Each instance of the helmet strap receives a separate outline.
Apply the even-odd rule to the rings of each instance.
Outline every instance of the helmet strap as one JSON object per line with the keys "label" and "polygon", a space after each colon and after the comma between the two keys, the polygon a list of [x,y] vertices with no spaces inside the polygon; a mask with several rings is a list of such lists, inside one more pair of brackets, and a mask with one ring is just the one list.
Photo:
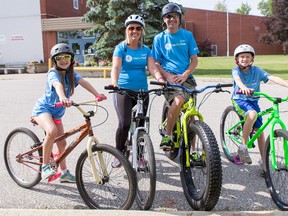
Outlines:
{"label": "helmet strap", "polygon": [[244,66],[241,65],[238,60],[235,59],[236,66],[237,64],[238,66],[241,70],[243,70],[251,66],[252,66],[252,65],[254,62],[254,57],[253,59],[249,64],[249,65],[244,67]]}

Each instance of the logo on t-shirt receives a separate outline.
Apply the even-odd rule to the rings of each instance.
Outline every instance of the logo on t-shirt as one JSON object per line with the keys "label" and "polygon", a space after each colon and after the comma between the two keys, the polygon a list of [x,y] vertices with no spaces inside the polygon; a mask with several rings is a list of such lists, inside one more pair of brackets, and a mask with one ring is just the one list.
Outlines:
{"label": "logo on t-shirt", "polygon": [[173,46],[169,43],[168,42],[165,46],[166,51],[167,50],[170,50],[172,47]]}
{"label": "logo on t-shirt", "polygon": [[132,56],[128,55],[126,55],[126,58],[125,58],[127,62],[131,62],[132,60]]}

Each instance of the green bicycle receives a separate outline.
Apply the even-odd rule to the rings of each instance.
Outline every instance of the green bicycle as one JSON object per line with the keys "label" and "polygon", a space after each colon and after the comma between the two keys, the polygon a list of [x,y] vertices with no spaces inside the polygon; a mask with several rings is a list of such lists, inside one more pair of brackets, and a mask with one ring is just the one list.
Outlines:
{"label": "green bicycle", "polygon": [[[288,192],[287,188],[288,176],[288,132],[284,123],[280,118],[279,103],[288,101],[288,97],[284,98],[272,97],[262,92],[252,92],[254,97],[263,97],[272,102],[273,106],[258,113],[258,116],[263,116],[268,115],[268,118],[263,123],[256,133],[251,133],[249,141],[247,143],[247,147],[251,148],[255,147],[254,142],[265,129],[270,125],[269,135],[266,140],[265,144],[263,160],[264,162],[264,172],[266,184],[270,191],[271,197],[279,209],[288,211]],[[246,120],[239,116],[234,107],[231,105],[225,109],[221,117],[220,132],[221,143],[224,153],[228,160],[235,163],[239,163],[238,150],[238,146],[242,141],[242,135],[243,125]]]}
{"label": "green bicycle", "polygon": [[[217,203],[221,192],[222,182],[222,169],[221,158],[219,148],[214,134],[210,127],[204,122],[202,114],[199,112],[199,108],[212,93],[225,92],[221,87],[231,87],[233,84],[224,84],[210,85],[198,90],[191,90],[181,85],[168,83],[161,83],[152,81],[150,83],[164,86],[162,91],[169,93],[169,91],[175,92],[181,90],[189,93],[190,97],[189,101],[183,105],[178,119],[173,130],[173,141],[174,145],[170,151],[165,151],[165,155],[173,160],[179,155],[180,176],[183,189],[186,199],[191,207],[196,210],[202,210],[207,211],[212,210]],[[171,105],[165,101],[162,114],[162,123],[159,132],[163,137],[167,121],[168,110]],[[213,89],[204,96],[199,106],[196,108],[196,95],[203,92],[208,89]],[[190,121],[190,117],[199,118],[194,121]]]}

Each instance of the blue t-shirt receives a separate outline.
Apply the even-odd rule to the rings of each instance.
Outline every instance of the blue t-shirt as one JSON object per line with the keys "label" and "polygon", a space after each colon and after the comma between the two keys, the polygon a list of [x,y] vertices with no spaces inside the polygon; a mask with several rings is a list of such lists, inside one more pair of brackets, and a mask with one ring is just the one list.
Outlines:
{"label": "blue t-shirt", "polygon": [[122,58],[122,65],[119,76],[118,82],[118,86],[121,87],[130,89],[135,90],[148,90],[148,85],[146,72],[146,68],[148,61],[148,57],[152,56],[150,48],[145,45],[142,46],[142,49],[139,45],[138,49],[130,49],[127,45],[125,41],[123,41],[115,47],[114,54],[113,52],[113,57],[117,56],[118,57]]}
{"label": "blue t-shirt", "polygon": [[152,49],[152,53],[155,60],[160,62],[163,69],[169,72],[176,74],[183,74],[187,69],[190,64],[190,57],[194,55],[199,53],[199,51],[192,32],[180,28],[177,32],[173,34],[170,33],[166,30],[162,32],[155,36],[153,43]]}
{"label": "blue t-shirt", "polygon": [[[38,115],[43,113],[47,113],[51,114],[54,119],[61,119],[65,113],[66,107],[62,107],[56,108],[54,106],[55,103],[60,101],[55,89],[52,84],[55,82],[59,82],[62,83],[61,76],[53,67],[52,69],[48,71],[46,83],[46,88],[45,93],[42,97],[37,100],[32,112],[32,116],[38,116]],[[65,93],[67,98],[69,99],[70,97],[70,81],[68,75],[68,73],[66,73],[64,78],[65,88]],[[74,86],[77,87],[78,83],[78,81],[82,78],[75,70],[74,73]]]}
{"label": "blue t-shirt", "polygon": [[258,92],[260,91],[260,85],[261,81],[266,82],[264,83],[268,82],[270,74],[260,68],[256,66],[250,66],[246,74],[237,65],[232,71],[232,75],[234,90],[232,97],[233,99],[252,100],[250,101],[259,100],[259,98],[257,99],[250,97],[246,97],[246,95],[244,94],[236,94],[236,90],[237,91],[241,89],[236,85],[235,81],[234,81],[236,77],[240,77],[241,80],[246,87]]}

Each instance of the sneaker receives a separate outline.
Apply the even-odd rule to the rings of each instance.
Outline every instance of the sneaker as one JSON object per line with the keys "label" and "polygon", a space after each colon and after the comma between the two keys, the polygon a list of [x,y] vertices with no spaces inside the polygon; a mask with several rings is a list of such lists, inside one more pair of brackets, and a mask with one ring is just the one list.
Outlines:
{"label": "sneaker", "polygon": [[61,175],[60,180],[60,182],[63,183],[74,183],[76,182],[76,178],[73,174],[72,175],[68,169]]}
{"label": "sneaker", "polygon": [[241,161],[243,163],[251,164],[252,162],[252,161],[249,155],[248,150],[247,148],[242,148],[244,149],[239,148],[238,150],[238,154]]}
{"label": "sneaker", "polygon": [[111,164],[112,167],[115,168],[120,168],[122,165],[120,161],[116,158],[114,158],[114,160]]}
{"label": "sneaker", "polygon": [[41,172],[41,178],[43,179],[47,179],[57,173],[56,172],[54,169],[52,169],[50,164],[44,164],[46,165],[42,165]]}
{"label": "sneaker", "polygon": [[173,143],[170,136],[164,136],[162,139],[160,146],[160,149],[163,149],[165,151],[170,151],[173,145]]}

